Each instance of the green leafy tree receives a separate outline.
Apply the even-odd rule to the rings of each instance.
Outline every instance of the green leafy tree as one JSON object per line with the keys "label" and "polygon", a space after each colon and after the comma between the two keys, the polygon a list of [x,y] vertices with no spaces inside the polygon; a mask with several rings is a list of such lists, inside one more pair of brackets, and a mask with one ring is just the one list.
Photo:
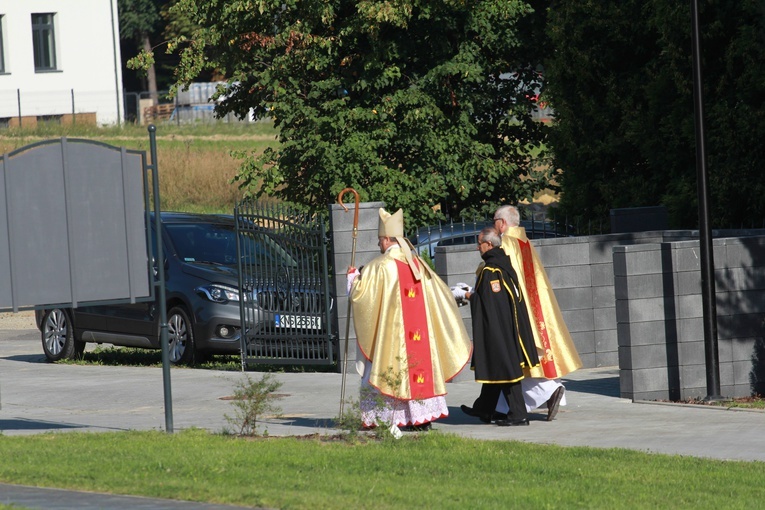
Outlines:
{"label": "green leafy tree", "polygon": [[[556,2],[549,13],[548,33],[553,50],[545,66],[548,83],[546,94],[556,113],[556,122],[550,135],[556,169],[561,169],[562,211],[582,222],[607,223],[610,208],[667,205],[672,227],[689,228],[698,226],[698,218],[690,4],[665,0],[605,2],[570,1]],[[712,223],[717,227],[761,225],[765,210],[765,186],[758,170],[764,155],[765,117],[765,4],[752,0],[733,3],[717,1],[700,2],[707,153]]]}
{"label": "green leafy tree", "polygon": [[188,13],[180,9],[172,9],[179,0],[169,0],[160,8],[160,16],[162,17],[164,24],[163,36],[168,40],[176,40],[180,38],[186,39],[194,33],[199,28],[193,21]]}
{"label": "green leafy tree", "polygon": [[488,212],[499,203],[517,202],[548,186],[545,165],[545,126],[531,120],[532,101],[542,84],[537,68],[544,45],[531,43],[544,25],[545,11],[520,0],[336,0],[332,1],[258,0],[179,0],[172,9],[197,26],[192,35],[179,35],[170,45],[170,51],[180,51],[181,62],[176,70],[177,86],[187,85],[205,71],[216,70],[228,79],[217,95],[217,113],[272,118],[279,130],[279,146],[259,155],[242,153],[243,165],[235,181],[251,194],[273,196],[315,209],[325,208],[342,188],[353,186],[364,200],[383,200],[393,209],[403,207],[415,225],[441,217]]}

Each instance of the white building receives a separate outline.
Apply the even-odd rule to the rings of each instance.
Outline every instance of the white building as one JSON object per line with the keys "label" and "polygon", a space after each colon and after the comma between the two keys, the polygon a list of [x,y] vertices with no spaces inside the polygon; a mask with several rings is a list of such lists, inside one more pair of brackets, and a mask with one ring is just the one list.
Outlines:
{"label": "white building", "polygon": [[75,122],[109,124],[120,122],[123,115],[122,83],[117,0],[0,0],[0,127],[33,126],[39,121],[59,122],[66,125]]}

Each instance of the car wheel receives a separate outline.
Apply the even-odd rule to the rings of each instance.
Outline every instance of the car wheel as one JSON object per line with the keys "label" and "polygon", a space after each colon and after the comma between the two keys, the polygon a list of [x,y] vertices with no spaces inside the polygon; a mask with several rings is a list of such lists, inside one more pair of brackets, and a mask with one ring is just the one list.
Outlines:
{"label": "car wheel", "polygon": [[176,364],[193,364],[195,347],[191,322],[185,310],[181,307],[174,307],[168,313],[168,338],[169,358],[171,363]]}
{"label": "car wheel", "polygon": [[65,309],[55,308],[56,309],[47,310],[43,316],[41,327],[41,335],[43,350],[46,357],[49,361],[54,362],[63,359],[75,359],[81,357],[86,343],[75,341],[73,329],[69,313]]}

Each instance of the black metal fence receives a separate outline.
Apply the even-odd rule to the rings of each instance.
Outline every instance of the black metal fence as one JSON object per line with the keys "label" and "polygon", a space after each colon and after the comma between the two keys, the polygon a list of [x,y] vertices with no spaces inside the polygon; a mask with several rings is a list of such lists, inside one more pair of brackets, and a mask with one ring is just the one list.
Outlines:
{"label": "black metal fence", "polygon": [[0,90],[0,128],[14,128],[34,126],[41,122],[53,124],[121,124],[123,106],[120,102],[115,90],[96,90],[66,89],[34,90],[17,88]]}
{"label": "black metal fence", "polygon": [[208,96],[204,93],[190,93],[191,91],[182,92],[174,97],[169,97],[169,91],[165,90],[156,93],[144,92],[124,92],[124,109],[126,122],[140,124],[157,124],[168,123],[177,125],[203,123],[246,123],[253,122],[251,114],[242,119],[231,113],[219,119],[215,114],[214,109],[215,104],[208,101]]}
{"label": "black metal fence", "polygon": [[[420,254],[427,254],[433,260],[436,246],[468,245],[477,243],[478,234],[485,227],[494,225],[492,219],[488,217],[454,220],[418,228],[415,232],[407,234],[410,240]],[[612,234],[612,223],[609,219],[583,222],[571,221],[566,216],[558,216],[542,211],[533,212],[531,208],[519,207],[522,219],[521,223],[530,239]],[[713,235],[722,235],[727,232],[731,235],[759,235],[745,233],[765,228],[765,219],[754,220],[714,228]],[[667,225],[660,227],[649,226],[642,230],[668,230]],[[696,225],[679,230],[698,230]]]}
{"label": "black metal fence", "polygon": [[245,296],[240,303],[242,331],[242,366],[259,363],[276,364],[331,365],[336,361],[338,335],[336,309],[331,291],[334,287],[328,265],[328,240],[324,219],[317,215],[301,212],[286,204],[266,204],[246,199],[235,208],[237,230],[240,284],[240,295]]}

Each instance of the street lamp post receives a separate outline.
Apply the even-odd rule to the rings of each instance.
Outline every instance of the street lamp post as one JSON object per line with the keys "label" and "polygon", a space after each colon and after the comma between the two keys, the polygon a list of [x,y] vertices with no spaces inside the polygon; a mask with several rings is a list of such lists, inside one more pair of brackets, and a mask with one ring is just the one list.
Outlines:
{"label": "street lamp post", "polygon": [[698,0],[691,0],[694,98],[696,151],[697,165],[700,254],[703,316],[707,391],[707,400],[720,400],[719,364],[713,252],[712,245],[709,206],[709,192],[707,182],[707,171],[702,83],[698,5]]}

